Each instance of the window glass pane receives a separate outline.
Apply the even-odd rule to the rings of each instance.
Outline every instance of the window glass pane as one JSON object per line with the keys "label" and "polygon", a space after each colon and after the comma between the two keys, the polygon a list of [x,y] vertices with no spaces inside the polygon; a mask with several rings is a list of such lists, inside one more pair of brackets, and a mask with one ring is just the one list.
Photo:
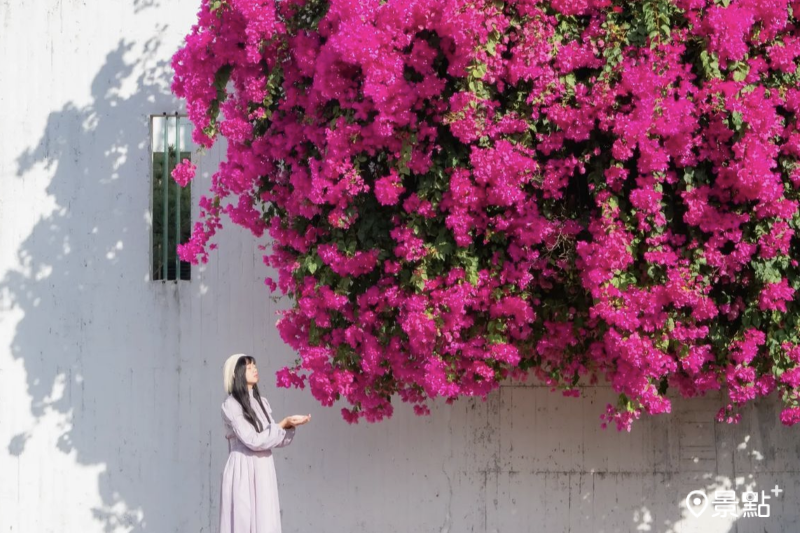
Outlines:
{"label": "window glass pane", "polygon": [[[186,159],[191,160],[194,146],[191,140],[191,123],[183,116],[179,120],[174,115],[165,117],[161,116],[152,117],[152,256],[152,280],[191,280],[191,267],[189,263],[178,260],[176,247],[180,243],[184,243],[189,239],[191,231],[191,184],[184,188],[179,187],[171,177],[171,173],[179,161]],[[180,147],[180,157],[176,152],[176,140]],[[180,128],[176,133],[176,122]]]}

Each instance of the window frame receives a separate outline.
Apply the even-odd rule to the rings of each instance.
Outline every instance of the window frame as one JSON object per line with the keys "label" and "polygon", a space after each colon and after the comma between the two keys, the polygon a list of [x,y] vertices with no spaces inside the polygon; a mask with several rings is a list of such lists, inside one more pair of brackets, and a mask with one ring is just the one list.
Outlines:
{"label": "window frame", "polygon": [[[183,244],[191,236],[193,198],[191,183],[182,189],[171,176],[171,172],[177,164],[185,159],[192,160],[194,144],[189,140],[186,147],[180,146],[186,135],[186,127],[190,127],[189,136],[193,125],[186,114],[180,112],[164,113],[148,115],[149,141],[149,158],[148,163],[149,173],[148,188],[150,221],[149,226],[148,277],[151,282],[169,283],[190,282],[192,278],[192,265],[179,259],[176,253],[173,257],[170,251],[170,228],[175,235],[176,244]],[[166,228],[166,249],[164,249],[163,231],[156,235],[156,218],[163,219],[165,207],[167,215],[167,223],[160,222],[161,226]],[[164,168],[166,168],[166,206],[164,202],[164,191],[156,192],[157,183],[165,179]],[[164,154],[160,166],[162,170],[160,176],[156,176],[156,154]],[[157,240],[161,240],[160,252],[162,256],[157,269]],[[159,121],[163,121],[164,134],[156,131]],[[170,133],[174,134],[174,144],[170,144]],[[181,203],[187,203],[185,213],[181,208]],[[154,145],[160,140],[164,144],[159,147]],[[182,214],[186,217],[186,223],[184,228]],[[174,197],[170,194],[174,189],[177,193]],[[168,152],[162,151],[165,145]],[[165,265],[163,256],[167,257]],[[177,158],[171,157],[174,152]],[[175,268],[171,269],[174,262]],[[171,272],[175,277],[170,277]]]}

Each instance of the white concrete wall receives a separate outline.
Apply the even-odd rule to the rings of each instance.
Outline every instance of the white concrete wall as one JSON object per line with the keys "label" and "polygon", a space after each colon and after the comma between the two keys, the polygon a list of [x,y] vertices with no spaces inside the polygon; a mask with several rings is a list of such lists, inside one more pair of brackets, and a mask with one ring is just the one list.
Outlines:
{"label": "white concrete wall", "polygon": [[[740,427],[713,424],[719,400],[677,402],[674,415],[638,423],[631,434],[600,430],[598,417],[611,395],[607,388],[589,389],[582,400],[565,399],[541,387],[505,387],[484,403],[478,400],[438,406],[430,418],[417,418],[403,405],[392,420],[375,426],[346,426],[335,409],[321,409],[306,392],[276,390],[272,373],[295,357],[280,341],[274,327],[276,308],[261,283],[265,273],[250,236],[230,226],[207,267],[194,270],[191,283],[149,282],[149,189],[148,115],[177,109],[169,90],[169,59],[194,20],[198,0],[0,0],[0,413],[0,533],[207,533],[216,531],[219,479],[227,449],[220,429],[221,363],[228,354],[242,350],[258,355],[265,390],[278,414],[313,412],[314,423],[301,429],[294,445],[276,454],[286,533],[497,532],[605,532],[628,531],[712,532],[800,531],[800,448],[797,431],[781,428],[774,401],[749,409]],[[751,486],[767,490],[777,483],[786,491],[772,502],[772,519],[693,518],[680,503],[690,490]],[[206,181],[220,154],[211,151],[202,162]]]}

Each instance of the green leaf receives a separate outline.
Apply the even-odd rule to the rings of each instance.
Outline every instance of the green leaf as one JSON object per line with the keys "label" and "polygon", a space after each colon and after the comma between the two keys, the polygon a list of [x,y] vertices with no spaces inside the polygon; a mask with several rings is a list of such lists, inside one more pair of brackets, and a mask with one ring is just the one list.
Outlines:
{"label": "green leaf", "polygon": [[736,69],[738,70],[734,71],[733,76],[734,81],[740,82],[744,81],[747,77],[749,72],[749,68],[748,70],[742,69]]}
{"label": "green leaf", "polygon": [[353,283],[352,278],[348,277],[342,277],[337,285],[336,292],[340,294],[346,294],[351,287]]}
{"label": "green leaf", "polygon": [[751,265],[756,276],[756,279],[762,283],[777,283],[781,281],[783,277],[780,269],[776,267],[776,260],[773,259],[765,262],[761,261],[752,261]]}
{"label": "green leaf", "polygon": [[733,125],[733,130],[737,131],[741,130],[743,125],[743,116],[741,112],[735,111],[731,115],[731,121]]}

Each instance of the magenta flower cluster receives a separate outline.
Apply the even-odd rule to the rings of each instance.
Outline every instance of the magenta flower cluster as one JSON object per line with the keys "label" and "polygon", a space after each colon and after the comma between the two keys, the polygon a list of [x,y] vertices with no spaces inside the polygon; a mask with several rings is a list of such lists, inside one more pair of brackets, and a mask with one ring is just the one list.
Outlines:
{"label": "magenta flower cluster", "polygon": [[[272,242],[264,262],[278,273],[265,283],[294,302],[277,323],[282,339],[300,355],[296,364],[277,373],[279,386],[306,387],[325,406],[345,399],[344,419],[377,421],[392,414],[392,398],[413,404],[416,414],[429,413],[429,399],[485,396],[506,380],[538,379],[569,396],[579,395],[581,384],[606,380],[620,396],[600,417],[628,431],[636,418],[670,411],[669,388],[688,398],[719,390],[727,397],[717,420],[736,422],[742,406],[760,397],[779,393],[785,407],[779,419],[788,426],[800,421],[800,322],[796,300],[800,185],[800,25],[800,0],[656,0],[644,2],[597,0],[203,0],[197,22],[173,60],[175,93],[186,100],[196,142],[210,147],[221,134],[227,141],[227,159],[219,168],[190,242],[179,248],[183,259],[204,262],[223,215]],[[174,174],[183,186],[191,177],[186,164]]]}

